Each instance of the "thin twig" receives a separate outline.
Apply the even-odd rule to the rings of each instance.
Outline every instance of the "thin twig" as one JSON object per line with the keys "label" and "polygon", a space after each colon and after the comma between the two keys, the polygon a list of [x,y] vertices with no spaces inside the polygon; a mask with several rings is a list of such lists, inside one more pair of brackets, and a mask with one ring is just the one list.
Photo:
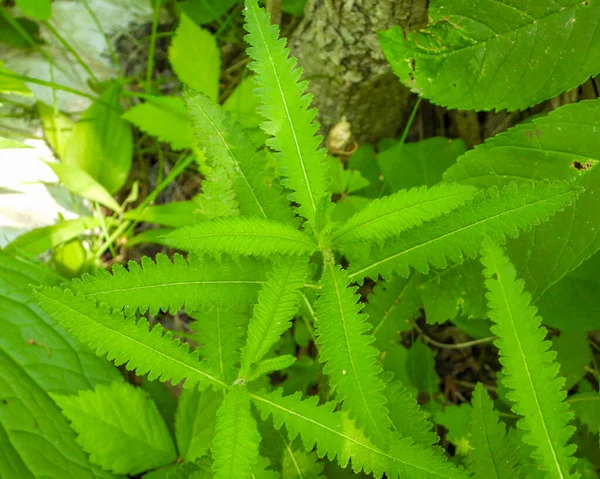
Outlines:
{"label": "thin twig", "polygon": [[426,335],[416,322],[413,322],[413,326],[426,342],[435,346],[439,348],[448,349],[461,349],[470,347],[491,342],[499,338],[497,336],[493,336],[461,343],[449,344],[441,343],[433,339]]}

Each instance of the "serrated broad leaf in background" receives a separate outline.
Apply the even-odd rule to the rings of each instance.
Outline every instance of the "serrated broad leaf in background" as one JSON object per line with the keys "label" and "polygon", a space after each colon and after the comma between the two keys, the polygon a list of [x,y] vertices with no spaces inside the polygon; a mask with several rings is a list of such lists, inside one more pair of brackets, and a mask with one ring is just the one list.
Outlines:
{"label": "serrated broad leaf in background", "polygon": [[253,258],[239,258],[239,261],[223,262],[208,258],[199,258],[191,255],[187,260],[180,255],[175,255],[171,261],[166,255],[158,254],[154,261],[148,257],[143,257],[141,263],[130,261],[126,268],[114,264],[112,274],[99,268],[94,275],[85,275],[68,283],[69,288],[97,301],[106,303],[112,308],[132,312],[138,309],[142,312],[150,311],[154,316],[159,310],[175,312],[183,307],[192,312],[201,306],[218,303],[247,304],[253,303],[257,296],[259,289],[266,280],[266,271],[270,269],[269,263]]}
{"label": "serrated broad leaf in background", "polygon": [[215,479],[250,479],[252,475],[251,467],[258,461],[259,445],[261,438],[257,428],[257,425],[250,408],[250,397],[245,387],[235,386],[224,399],[217,412],[217,421],[211,451],[213,459],[213,470]]}
{"label": "serrated broad leaf in background", "polygon": [[598,273],[600,269],[600,252],[596,252],[592,257],[582,263],[579,267],[568,273],[560,280],[549,288],[536,303],[540,313],[546,325],[566,331],[592,331],[600,328],[600,305],[598,301],[598,293],[600,286],[600,277]]}
{"label": "serrated broad leaf in background", "polygon": [[600,42],[600,3],[596,0],[540,0],[516,3],[494,0],[479,0],[475,6],[471,0],[439,0],[429,7],[429,26],[405,36],[400,26],[379,34],[384,53],[402,82],[418,94],[441,106],[469,110],[515,110],[527,108],[578,86],[600,72],[600,51],[597,47]]}
{"label": "serrated broad leaf in background", "polygon": [[66,419],[46,393],[70,394],[103,383],[120,380],[121,376],[115,368],[106,361],[94,356],[93,352],[54,326],[46,314],[38,308],[33,299],[30,285],[56,285],[62,279],[47,267],[0,252],[0,323],[3,333],[0,337],[0,375],[2,408],[0,406],[0,441],[2,445],[2,458],[0,462],[0,477],[25,479],[41,477],[64,477],[70,479],[112,477],[92,470],[87,458],[75,441],[75,436]]}
{"label": "serrated broad leaf in background", "polygon": [[186,14],[181,14],[180,22],[169,48],[169,61],[174,71],[181,82],[197,91],[205,94],[214,101],[218,100],[221,61],[220,52],[215,37],[207,30],[201,28],[192,21]]}
{"label": "serrated broad leaf in background", "polygon": [[191,122],[187,115],[182,98],[177,97],[157,96],[144,96],[145,102],[134,106],[126,111],[121,117],[136,126],[143,132],[155,137],[160,141],[169,143],[174,151],[193,147],[196,143]]}
{"label": "serrated broad leaf in background", "polygon": [[198,222],[193,225],[179,228],[162,239],[167,244],[177,249],[186,250],[199,254],[217,255],[222,253],[234,255],[251,256],[292,255],[308,255],[314,252],[318,247],[312,237],[294,227],[287,224],[254,217],[236,216],[238,217],[217,218],[213,220]]}
{"label": "serrated broad leaf in background", "polygon": [[53,399],[69,420],[78,437],[77,441],[90,456],[91,461],[112,472],[119,474],[129,474],[133,475],[174,462],[177,458],[175,447],[166,425],[155,405],[146,392],[125,382],[121,382],[108,385],[99,385],[93,390],[85,390],[76,395],[68,396],[52,395]]}
{"label": "serrated broad leaf in background", "polygon": [[302,70],[295,67],[296,60],[289,57],[289,50],[285,46],[285,40],[279,39],[279,29],[277,25],[272,25],[268,14],[260,8],[256,0],[246,0],[244,9],[245,27],[248,33],[246,40],[250,45],[247,51],[253,62],[248,66],[256,73],[255,80],[259,88],[255,90],[261,104],[259,111],[267,120],[260,125],[266,133],[273,137],[268,139],[266,144],[276,151],[276,161],[284,178],[283,185],[293,191],[292,199],[299,204],[298,210],[318,231],[322,226],[324,211],[329,199],[324,172],[325,151],[320,146],[321,138],[317,136],[318,124],[314,122],[316,110],[309,108],[311,97],[305,93],[307,81],[300,81]]}
{"label": "serrated broad leaf in background", "polygon": [[495,323],[491,330],[499,338],[494,342],[498,348],[504,375],[502,381],[509,390],[508,398],[515,403],[511,408],[514,413],[523,417],[516,423],[523,432],[523,442],[535,448],[533,456],[550,478],[574,478],[579,476],[571,473],[576,460],[573,454],[577,445],[567,444],[576,429],[570,423],[574,415],[566,401],[565,380],[559,377],[559,364],[555,361],[556,353],[548,351],[552,343],[544,339],[547,333],[536,310],[531,304],[531,295],[524,291],[524,281],[517,278],[515,269],[501,248],[486,236],[483,242],[482,260],[491,320]]}
{"label": "serrated broad leaf in background", "polygon": [[258,100],[254,92],[257,86],[253,76],[246,76],[239,84],[223,104],[223,111],[230,113],[235,121],[240,123],[244,128],[251,129],[259,128],[260,124],[264,119],[257,112],[259,104]]}
{"label": "serrated broad leaf in background", "polygon": [[216,421],[216,412],[222,401],[223,397],[221,393],[210,390],[200,391],[193,389],[184,389],[181,394],[176,414],[176,434],[177,446],[181,457],[187,461],[196,461],[207,454],[212,443]]}
{"label": "serrated broad leaf in background", "polygon": [[149,206],[143,209],[135,209],[124,212],[124,218],[140,222],[153,223],[165,226],[180,227],[188,225],[203,218],[198,211],[200,207],[199,203],[194,199],[193,200],[171,202],[164,204]]}
{"label": "serrated broad leaf in background", "polygon": [[593,358],[590,344],[586,333],[581,331],[562,331],[558,338],[553,339],[552,344],[552,348],[557,354],[556,359],[560,366],[560,375],[566,379],[564,390],[569,390],[574,386],[587,374],[586,367],[592,362]]}
{"label": "serrated broad leaf in background", "polygon": [[520,232],[538,224],[572,203],[581,192],[580,186],[563,182],[535,182],[530,180],[519,184],[511,183],[502,189],[491,188],[484,192],[478,192],[472,201],[444,216],[407,231],[378,247],[368,256],[361,258],[350,267],[349,275],[352,280],[361,281],[366,277],[376,278],[378,274],[388,279],[394,273],[407,277],[411,267],[421,273],[427,273],[431,266],[441,269],[447,268],[449,260],[458,265],[469,258],[474,258],[479,253],[481,241],[484,235],[491,235],[497,242],[504,243],[507,237],[516,237]]}
{"label": "serrated broad leaf in background", "polygon": [[433,137],[413,143],[397,143],[387,148],[377,155],[377,161],[384,179],[384,193],[392,193],[402,189],[408,189],[425,185],[430,187],[442,181],[443,172],[455,163],[456,159],[465,152],[466,147],[461,139],[454,140],[441,137]]}
{"label": "serrated broad leaf in background", "polygon": [[546,116],[539,117],[515,127],[490,139],[465,154],[443,175],[446,181],[470,184],[478,187],[503,186],[511,182],[523,183],[530,180],[565,180],[586,188],[573,204],[554,216],[549,221],[535,227],[515,240],[508,242],[508,252],[536,301],[544,291],[600,248],[600,194],[600,169],[596,165],[600,159],[600,99],[562,106]]}
{"label": "serrated broad leaf in background", "polygon": [[130,125],[120,117],[123,111],[119,102],[120,86],[113,82],[84,113],[76,123],[65,152],[63,163],[78,167],[88,173],[106,188],[110,193],[114,193],[121,189],[127,181],[132,164],[133,152],[133,139]]}

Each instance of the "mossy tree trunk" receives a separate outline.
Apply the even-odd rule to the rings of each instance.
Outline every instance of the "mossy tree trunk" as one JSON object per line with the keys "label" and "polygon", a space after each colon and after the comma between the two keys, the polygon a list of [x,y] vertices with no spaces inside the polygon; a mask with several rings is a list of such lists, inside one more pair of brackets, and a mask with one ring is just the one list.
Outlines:
{"label": "mossy tree trunk", "polygon": [[359,142],[371,142],[395,135],[404,124],[409,112],[411,96],[391,71],[378,42],[376,32],[399,24],[404,28],[414,29],[426,23],[427,0],[308,0],[303,20],[292,36],[290,46],[304,70],[304,77],[309,80],[309,89],[314,95],[313,105],[320,109],[321,133],[325,134],[344,117],[351,123],[354,136]]}

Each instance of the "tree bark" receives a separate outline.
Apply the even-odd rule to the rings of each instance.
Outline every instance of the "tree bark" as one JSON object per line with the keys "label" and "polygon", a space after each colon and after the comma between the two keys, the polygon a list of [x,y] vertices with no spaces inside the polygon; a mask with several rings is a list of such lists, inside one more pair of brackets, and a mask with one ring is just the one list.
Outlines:
{"label": "tree bark", "polygon": [[394,136],[406,121],[411,101],[410,93],[391,71],[380,47],[376,32],[399,24],[404,28],[414,29],[426,23],[427,0],[308,0],[303,20],[294,33],[290,42],[290,48],[304,70],[304,78],[309,79],[309,89],[314,96],[313,105],[318,108],[322,134],[326,135],[332,127],[344,118],[349,122],[355,139],[359,142],[374,142],[385,137]]}

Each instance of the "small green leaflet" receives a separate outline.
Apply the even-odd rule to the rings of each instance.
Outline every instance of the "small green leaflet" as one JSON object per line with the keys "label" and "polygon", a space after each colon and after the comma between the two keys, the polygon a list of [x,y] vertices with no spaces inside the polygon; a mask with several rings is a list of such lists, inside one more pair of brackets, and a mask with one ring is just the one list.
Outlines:
{"label": "small green leaflet", "polygon": [[51,0],[16,0],[16,4],[23,13],[27,15],[31,16],[40,21],[47,20],[51,17],[52,9]]}
{"label": "small green leaflet", "polygon": [[513,2],[498,0],[479,0],[475,3],[470,0],[440,0],[431,4],[429,11],[430,24],[424,29],[408,34],[407,39],[399,26],[379,34],[381,45],[396,74],[413,91],[439,105],[467,110],[514,110],[523,109],[576,87],[600,72],[600,2],[596,0],[539,0],[524,2]]}

